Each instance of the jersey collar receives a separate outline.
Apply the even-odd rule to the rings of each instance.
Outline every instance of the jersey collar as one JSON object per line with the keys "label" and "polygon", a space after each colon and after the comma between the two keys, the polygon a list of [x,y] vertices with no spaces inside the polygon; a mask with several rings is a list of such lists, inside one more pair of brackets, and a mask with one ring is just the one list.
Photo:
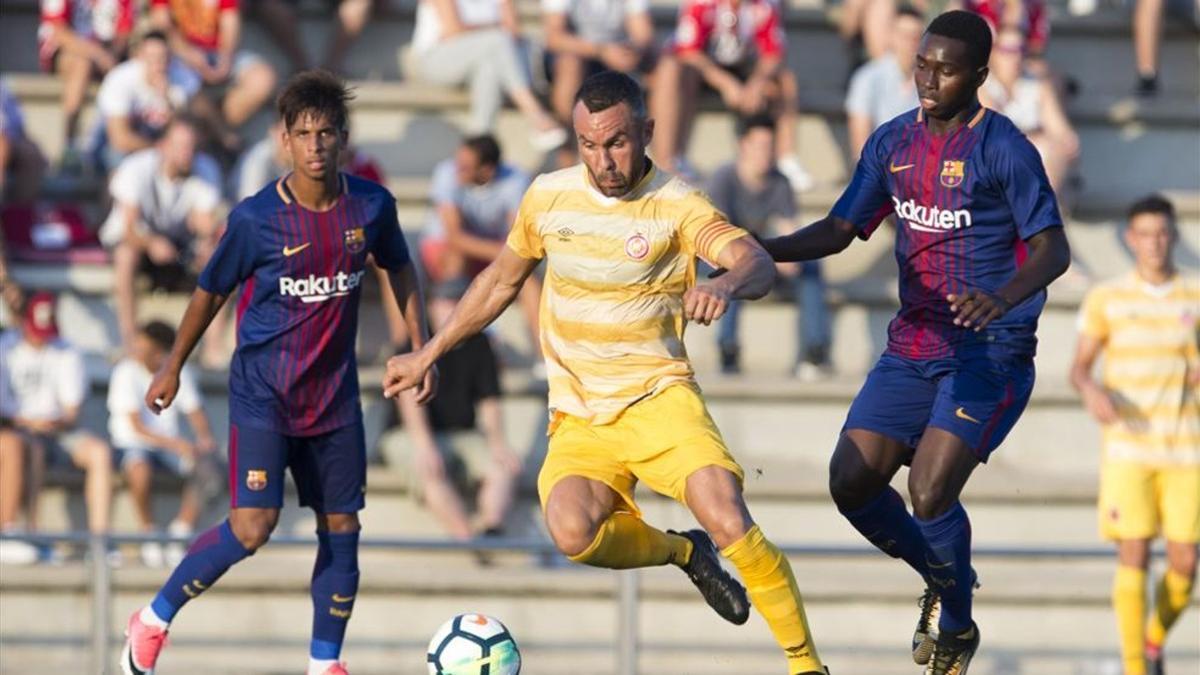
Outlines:
{"label": "jersey collar", "polygon": [[[300,205],[286,182],[291,173],[291,171],[277,180],[276,185],[276,191],[281,200],[287,205],[295,204]],[[339,198],[348,193],[348,182],[344,173],[339,172],[339,185],[340,189]]]}

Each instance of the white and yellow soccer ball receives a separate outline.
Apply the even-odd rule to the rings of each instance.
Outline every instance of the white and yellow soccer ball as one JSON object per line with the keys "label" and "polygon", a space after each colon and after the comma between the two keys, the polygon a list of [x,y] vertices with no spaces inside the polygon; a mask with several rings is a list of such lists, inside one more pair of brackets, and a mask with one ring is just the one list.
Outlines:
{"label": "white and yellow soccer ball", "polygon": [[427,650],[428,675],[519,675],[521,660],[517,644],[505,626],[497,619],[480,614],[461,614],[445,622],[432,637]]}

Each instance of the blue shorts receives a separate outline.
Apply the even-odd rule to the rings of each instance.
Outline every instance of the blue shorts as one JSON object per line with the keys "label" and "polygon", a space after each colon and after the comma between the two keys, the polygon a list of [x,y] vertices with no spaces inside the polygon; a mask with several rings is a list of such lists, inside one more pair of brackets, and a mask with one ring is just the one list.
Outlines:
{"label": "blue shorts", "polygon": [[1035,381],[1035,369],[1031,358],[998,359],[984,356],[915,360],[885,353],[872,370],[850,409],[843,429],[864,429],[895,439],[915,450],[926,428],[933,427],[948,431],[964,441],[981,462],[986,462],[992,451],[999,446],[1021,415],[1029,399]]}
{"label": "blue shorts", "polygon": [[316,436],[300,437],[231,424],[229,448],[229,471],[231,508],[282,508],[285,469],[289,468],[297,488],[300,505],[312,508],[317,513],[354,513],[364,508],[366,483],[366,450],[362,420]]}

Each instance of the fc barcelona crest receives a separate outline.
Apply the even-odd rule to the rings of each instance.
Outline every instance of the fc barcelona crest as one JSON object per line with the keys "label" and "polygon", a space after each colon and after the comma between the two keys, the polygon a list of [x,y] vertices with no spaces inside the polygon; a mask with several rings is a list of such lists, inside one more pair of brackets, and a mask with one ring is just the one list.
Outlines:
{"label": "fc barcelona crest", "polygon": [[348,229],[344,231],[344,242],[346,249],[353,253],[358,253],[364,250],[366,244],[364,230],[360,227]]}
{"label": "fc barcelona crest", "polygon": [[960,160],[944,160],[940,176],[940,181],[942,185],[948,188],[956,188],[963,182],[964,176],[964,168],[965,162]]}
{"label": "fc barcelona crest", "polygon": [[268,479],[266,470],[248,470],[246,476],[246,485],[249,490],[254,491],[263,491],[267,486]]}

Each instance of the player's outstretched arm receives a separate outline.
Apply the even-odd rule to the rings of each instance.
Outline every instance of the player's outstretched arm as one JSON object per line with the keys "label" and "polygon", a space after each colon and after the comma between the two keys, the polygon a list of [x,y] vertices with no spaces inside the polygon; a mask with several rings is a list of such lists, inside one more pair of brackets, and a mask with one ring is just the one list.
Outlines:
{"label": "player's outstretched arm", "polygon": [[960,295],[952,294],[945,296],[955,316],[954,324],[978,332],[1032,295],[1044,289],[1054,280],[1066,271],[1070,263],[1070,251],[1063,227],[1050,227],[1025,240],[1030,252],[1028,258],[1009,282],[993,293],[973,288]]}
{"label": "player's outstretched arm", "polygon": [[767,294],[773,286],[776,270],[771,258],[755,239],[745,236],[728,243],[721,251],[716,262],[725,272],[714,280],[687,290],[684,295],[684,315],[686,319],[706,325],[722,317],[732,299],[758,299]]}
{"label": "player's outstretched arm", "polygon": [[849,246],[858,234],[858,229],[851,223],[835,216],[829,216],[787,235],[763,240],[762,245],[775,262],[798,262],[818,259],[841,252]]}
{"label": "player's outstretched arm", "polygon": [[150,410],[156,414],[170,406],[175,397],[179,387],[179,375],[185,362],[209,325],[226,301],[227,297],[213,294],[198,287],[193,294],[180,325],[175,343],[165,363],[155,376],[145,396],[145,403]]}
{"label": "player's outstretched arm", "polygon": [[[420,281],[412,264],[406,264],[398,270],[388,270],[389,284],[405,321],[413,350],[419,349],[427,343],[429,336],[426,309]],[[437,368],[430,368],[415,394],[418,401],[424,402],[436,395],[438,380]]]}
{"label": "player's outstretched arm", "polygon": [[496,260],[477,276],[447,321],[424,347],[411,353],[394,357],[388,361],[384,382],[384,395],[390,398],[421,383],[426,373],[440,357],[467,338],[481,331],[501,314],[515,299],[528,275],[533,271],[539,261],[522,257],[506,246]]}

